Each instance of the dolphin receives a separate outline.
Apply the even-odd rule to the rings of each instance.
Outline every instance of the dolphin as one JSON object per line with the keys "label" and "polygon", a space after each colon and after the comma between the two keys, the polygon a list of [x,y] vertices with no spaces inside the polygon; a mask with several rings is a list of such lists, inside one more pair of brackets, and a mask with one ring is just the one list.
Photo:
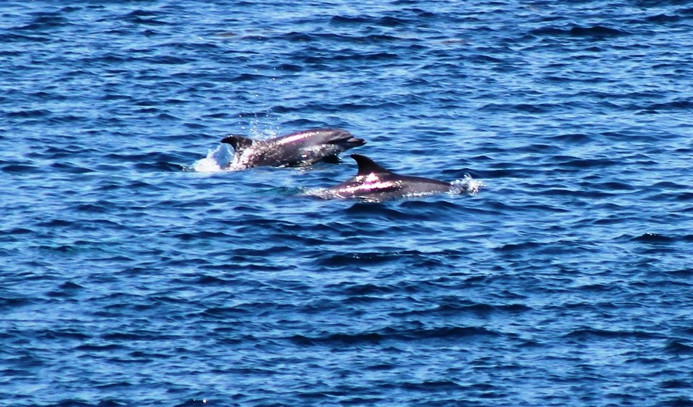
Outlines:
{"label": "dolphin", "polygon": [[355,154],[350,155],[357,162],[358,168],[356,176],[333,187],[309,192],[308,195],[316,196],[324,199],[359,198],[364,200],[377,202],[394,198],[414,196],[421,196],[447,192],[460,192],[457,186],[451,183],[420,177],[399,175],[386,169],[366,156]]}
{"label": "dolphin", "polygon": [[354,147],[364,145],[366,141],[355,137],[345,130],[332,128],[323,128],[296,132],[280,137],[264,140],[254,140],[240,135],[231,135],[223,139],[222,143],[230,144],[235,150],[234,158],[227,168],[238,169],[244,169],[261,166],[307,166],[322,160],[334,160],[342,152]]}

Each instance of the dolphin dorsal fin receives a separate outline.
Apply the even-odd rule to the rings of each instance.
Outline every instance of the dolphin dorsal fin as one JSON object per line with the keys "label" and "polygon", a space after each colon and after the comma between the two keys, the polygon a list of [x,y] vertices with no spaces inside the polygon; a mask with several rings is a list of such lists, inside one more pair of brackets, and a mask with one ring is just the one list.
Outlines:
{"label": "dolphin dorsal fin", "polygon": [[372,173],[383,174],[391,174],[392,172],[386,169],[375,162],[371,159],[365,156],[357,154],[352,154],[351,157],[357,162],[358,168],[357,176],[367,175]]}
{"label": "dolphin dorsal fin", "polygon": [[221,140],[222,144],[223,143],[231,144],[235,151],[242,150],[251,146],[255,142],[251,139],[243,136],[237,135],[231,135]]}

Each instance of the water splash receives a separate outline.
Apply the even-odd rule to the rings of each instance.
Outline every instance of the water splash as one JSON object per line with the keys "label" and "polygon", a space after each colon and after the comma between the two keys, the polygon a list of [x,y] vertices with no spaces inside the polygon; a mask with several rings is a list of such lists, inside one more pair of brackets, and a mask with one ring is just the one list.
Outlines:
{"label": "water splash", "polygon": [[469,174],[465,174],[464,178],[456,180],[452,182],[452,188],[451,193],[455,194],[459,194],[466,193],[472,195],[476,195],[480,189],[487,186],[481,181],[473,179]]}
{"label": "water splash", "polygon": [[196,161],[192,166],[193,171],[203,173],[213,173],[225,171],[233,159],[233,155],[228,145],[224,144],[220,144],[215,150],[210,150],[205,158]]}

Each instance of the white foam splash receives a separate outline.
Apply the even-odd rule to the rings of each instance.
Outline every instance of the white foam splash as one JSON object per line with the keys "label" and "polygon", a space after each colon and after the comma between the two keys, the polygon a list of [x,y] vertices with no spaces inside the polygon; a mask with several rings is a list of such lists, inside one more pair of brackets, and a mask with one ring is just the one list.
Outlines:
{"label": "white foam splash", "polygon": [[456,180],[452,182],[452,187],[453,187],[451,192],[456,194],[467,193],[471,195],[474,195],[478,193],[480,189],[485,187],[486,185],[481,181],[473,179],[469,174],[465,174],[464,178]]}
{"label": "white foam splash", "polygon": [[214,150],[210,150],[205,158],[198,160],[192,165],[192,169],[196,172],[205,173],[213,173],[226,171],[226,169],[233,157],[229,148],[226,144],[221,144]]}

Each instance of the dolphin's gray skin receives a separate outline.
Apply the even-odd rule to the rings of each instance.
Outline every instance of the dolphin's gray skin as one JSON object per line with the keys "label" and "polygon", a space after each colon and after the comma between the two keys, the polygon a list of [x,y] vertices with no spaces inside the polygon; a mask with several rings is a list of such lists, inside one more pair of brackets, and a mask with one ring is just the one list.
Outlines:
{"label": "dolphin's gray skin", "polygon": [[238,169],[243,169],[260,166],[307,166],[322,160],[336,159],[338,154],[351,148],[366,144],[363,139],[355,138],[346,130],[325,128],[302,131],[276,138],[264,140],[253,140],[244,136],[232,135],[225,138],[221,142],[230,144],[235,149],[235,156],[227,168]]}
{"label": "dolphin's gray skin", "polygon": [[330,188],[311,192],[308,194],[326,199],[353,198],[358,198],[370,201],[381,201],[389,199],[410,196],[420,196],[453,191],[453,184],[432,179],[419,177],[398,175],[384,168],[366,156],[355,154],[350,155],[358,163],[358,171],[355,177]]}

